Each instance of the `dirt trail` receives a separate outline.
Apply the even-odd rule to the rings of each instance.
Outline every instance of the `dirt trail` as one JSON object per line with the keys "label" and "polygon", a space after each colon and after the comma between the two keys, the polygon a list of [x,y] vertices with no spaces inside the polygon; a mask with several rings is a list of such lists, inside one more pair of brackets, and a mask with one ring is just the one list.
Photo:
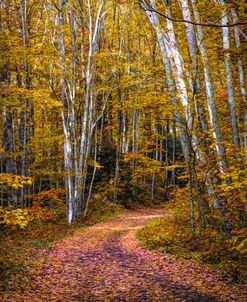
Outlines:
{"label": "dirt trail", "polygon": [[33,282],[21,293],[7,301],[59,301],[63,302],[84,301],[114,301],[118,302],[171,301],[245,301],[238,289],[225,284],[217,274],[204,265],[186,260],[174,260],[169,256],[147,250],[140,245],[135,236],[137,229],[145,225],[149,219],[166,215],[165,209],[145,209],[122,215],[110,221],[98,224],[80,231],[65,239],[57,242],[47,256],[46,263],[33,274]]}

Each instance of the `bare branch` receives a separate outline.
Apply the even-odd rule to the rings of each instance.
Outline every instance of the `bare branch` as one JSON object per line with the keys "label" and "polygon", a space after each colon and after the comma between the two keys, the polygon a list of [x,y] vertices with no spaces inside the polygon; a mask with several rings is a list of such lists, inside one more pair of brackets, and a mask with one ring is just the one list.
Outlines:
{"label": "bare branch", "polygon": [[187,23],[192,24],[198,26],[211,27],[220,28],[225,27],[229,27],[227,28],[243,25],[247,25],[247,22],[238,22],[230,24],[222,25],[223,24],[207,23],[201,23],[187,20],[181,19],[176,19],[168,16],[160,12],[155,9],[145,0],[139,0],[139,5],[143,10],[157,13],[159,15],[171,21],[179,23]]}

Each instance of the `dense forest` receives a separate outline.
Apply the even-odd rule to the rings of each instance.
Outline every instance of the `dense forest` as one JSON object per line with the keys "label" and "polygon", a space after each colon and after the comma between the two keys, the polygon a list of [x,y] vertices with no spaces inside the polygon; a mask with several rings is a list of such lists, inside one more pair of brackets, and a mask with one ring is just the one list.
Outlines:
{"label": "dense forest", "polygon": [[[168,0],[0,0],[0,234],[1,239],[0,280],[6,285],[0,286],[0,297],[5,301],[244,301],[244,298],[231,297],[224,286],[218,287],[229,296],[217,298],[215,292],[205,297],[192,292],[190,296],[176,296],[176,291],[170,296],[141,296],[104,293],[92,295],[89,289],[79,296],[70,296],[69,292],[45,294],[44,287],[32,289],[43,294],[29,297],[25,288],[33,282],[36,269],[49,262],[50,253],[58,252],[54,246],[64,237],[80,246],[85,239],[71,239],[71,232],[110,218],[119,213],[126,216],[126,222],[133,228],[141,228],[137,235],[144,249],[155,249],[164,255],[180,255],[188,260],[195,251],[201,255],[196,261],[218,266],[232,281],[232,285],[246,283],[247,230],[246,221],[246,199],[247,101],[247,1],[243,0]],[[143,228],[140,211],[154,219]],[[137,209],[136,224],[131,224],[130,218]],[[18,245],[22,255],[16,256]],[[124,254],[123,258],[128,262],[130,258]],[[26,293],[21,299],[20,292]]]}

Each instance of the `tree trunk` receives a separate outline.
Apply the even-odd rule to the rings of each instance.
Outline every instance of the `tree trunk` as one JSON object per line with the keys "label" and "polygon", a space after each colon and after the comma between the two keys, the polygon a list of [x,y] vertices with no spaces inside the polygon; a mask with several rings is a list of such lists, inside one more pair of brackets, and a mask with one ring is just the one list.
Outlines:
{"label": "tree trunk", "polygon": [[[239,133],[238,129],[238,125],[236,113],[235,97],[234,92],[233,78],[232,73],[230,51],[229,29],[228,27],[222,27],[223,42],[224,56],[224,61],[226,73],[226,80],[228,96],[228,101],[230,112],[231,123],[233,136],[233,141],[236,147],[240,147]],[[227,25],[228,23],[228,18],[227,13],[225,9],[223,9],[222,14],[222,25]],[[220,0],[220,1],[224,6],[225,2],[224,0]]]}

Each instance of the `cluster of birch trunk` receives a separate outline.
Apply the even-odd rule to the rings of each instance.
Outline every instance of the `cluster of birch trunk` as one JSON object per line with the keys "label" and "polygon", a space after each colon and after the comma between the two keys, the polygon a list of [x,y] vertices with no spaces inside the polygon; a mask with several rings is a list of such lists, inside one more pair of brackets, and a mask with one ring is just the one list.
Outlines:
{"label": "cluster of birch trunk", "polygon": [[[0,61],[2,90],[0,100],[1,121],[0,156],[2,173],[34,177],[32,188],[23,186],[20,191],[12,188],[1,194],[1,205],[28,206],[32,205],[25,196],[48,188],[65,186],[68,223],[87,213],[91,196],[95,191],[95,182],[99,169],[104,169],[100,161],[104,146],[111,146],[115,171],[108,181],[113,190],[112,202],[118,202],[120,188],[124,181],[123,162],[126,163],[132,190],[132,198],[136,198],[136,187],[141,186],[147,191],[151,200],[169,198],[169,190],[179,184],[177,177],[180,171],[185,171],[190,198],[189,202],[192,234],[195,234],[198,220],[200,230],[208,224],[219,227],[228,234],[232,227],[232,212],[236,210],[228,201],[228,195],[240,191],[236,217],[244,218],[244,177],[247,141],[246,131],[247,125],[246,103],[247,99],[245,72],[247,63],[242,54],[247,38],[246,29],[243,25],[227,26],[231,24],[238,24],[244,14],[234,2],[212,0],[207,2],[198,0],[177,0],[170,1],[140,0],[138,4],[131,1],[79,0],[20,0],[2,1],[0,3]],[[208,23],[218,25],[210,27]]]}
{"label": "cluster of birch trunk", "polygon": [[[158,7],[155,0],[147,1],[143,1],[142,4],[148,18],[156,34],[162,56],[162,60],[164,67],[167,85],[170,91],[173,102],[176,106],[182,105],[183,113],[178,110],[174,111],[174,117],[177,121],[180,139],[184,156],[189,172],[190,194],[191,225],[193,235],[195,231],[195,215],[194,210],[195,208],[192,190],[193,186],[198,194],[198,201],[200,210],[208,214],[210,211],[210,205],[207,200],[203,198],[201,184],[198,183],[196,162],[206,163],[206,157],[210,155],[210,146],[205,146],[200,146],[199,139],[193,130],[196,117],[202,131],[210,131],[213,140],[211,143],[215,149],[216,162],[219,172],[220,182],[230,184],[232,180],[229,175],[229,165],[223,141],[223,136],[218,113],[215,97],[215,90],[210,68],[210,59],[205,41],[205,33],[197,5],[197,1],[180,0],[179,3],[183,19],[185,24],[184,28],[188,46],[188,52],[190,63],[190,69],[186,68],[180,50],[175,28],[171,6],[165,0],[163,7],[165,23],[160,21],[159,13],[160,5]],[[222,47],[224,51],[223,56],[225,71],[225,78],[227,93],[226,98],[228,102],[229,110],[229,122],[231,125],[231,131],[232,143],[234,147],[235,156],[238,157],[241,148],[246,149],[245,134],[242,138],[242,145],[240,142],[238,119],[236,109],[236,100],[234,91],[233,70],[230,53],[230,33],[227,24],[239,21],[235,7],[228,8],[224,0],[218,1],[221,6],[222,16],[221,14]],[[215,171],[211,172],[209,168],[204,174],[204,185],[208,192],[214,206],[218,208],[221,216],[224,229],[228,233],[231,227],[227,217],[227,209],[222,203],[219,197],[215,194],[214,183],[219,183],[215,178]],[[244,69],[241,58],[238,58],[238,73],[240,89],[245,110],[246,100],[246,91],[244,77]],[[234,47],[240,47],[240,31],[237,25],[234,29],[235,44]],[[206,93],[206,106],[195,102],[204,93]],[[202,79],[203,84],[198,74],[199,65],[203,71],[204,75]],[[244,128],[246,131],[246,113],[244,113]],[[197,23],[196,27],[192,22]],[[201,147],[205,150],[201,152]],[[207,217],[211,219],[211,215]]]}

